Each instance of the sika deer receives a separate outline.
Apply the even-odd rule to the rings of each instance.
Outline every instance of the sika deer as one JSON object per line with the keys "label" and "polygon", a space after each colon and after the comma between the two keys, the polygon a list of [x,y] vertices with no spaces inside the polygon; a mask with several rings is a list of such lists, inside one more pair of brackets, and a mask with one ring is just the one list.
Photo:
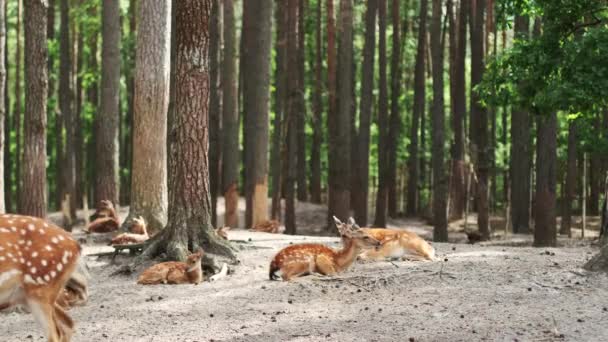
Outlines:
{"label": "sika deer", "polygon": [[352,264],[356,257],[361,251],[380,246],[380,242],[372,236],[357,227],[352,218],[350,218],[348,223],[343,223],[335,217],[334,218],[338,229],[343,238],[343,242],[344,246],[342,250],[336,251],[322,244],[298,244],[289,246],[283,249],[275,256],[270,265],[269,276],[270,280],[277,280],[280,276],[276,273],[280,271],[282,280],[289,280],[304,275],[314,273],[319,273],[323,275],[332,275],[346,269]]}
{"label": "sika deer", "polygon": [[141,216],[138,218],[133,218],[133,223],[131,227],[132,233],[123,233],[118,235],[111,240],[110,245],[121,245],[142,243],[148,240],[149,238],[147,231],[145,220]]}
{"label": "sika deer", "polygon": [[120,223],[114,207],[111,201],[106,200],[102,200],[99,207],[94,214],[90,217],[92,222],[85,228],[85,232],[92,233],[105,233],[115,231],[119,229]]}
{"label": "sika deer", "polygon": [[203,278],[201,265],[201,261],[203,254],[203,250],[199,249],[197,252],[190,255],[185,262],[165,262],[154,265],[143,272],[139,277],[137,283],[143,285],[166,284],[187,284],[191,283],[196,285],[202,282]]}
{"label": "sika deer", "polygon": [[22,305],[28,308],[33,314],[40,325],[45,329],[48,340],[52,342],[61,341],[69,341],[72,333],[73,321],[57,303],[56,301],[68,282],[72,282],[78,286],[72,287],[86,299],[86,280],[75,270],[78,266],[81,249],[80,245],[66,232],[57,226],[38,218],[14,215],[0,215],[0,307],[8,307],[16,305]]}
{"label": "sika deer", "polygon": [[279,221],[275,220],[268,220],[259,223],[255,225],[255,226],[251,228],[252,231],[263,232],[269,233],[280,234],[284,232],[285,228],[281,226]]}
{"label": "sika deer", "polygon": [[410,258],[424,260],[435,260],[435,250],[429,243],[414,233],[406,230],[385,229],[377,228],[362,228],[362,230],[381,242],[381,246],[379,249],[365,251],[359,256],[363,259],[368,259],[377,260],[387,258],[399,258],[406,259]]}

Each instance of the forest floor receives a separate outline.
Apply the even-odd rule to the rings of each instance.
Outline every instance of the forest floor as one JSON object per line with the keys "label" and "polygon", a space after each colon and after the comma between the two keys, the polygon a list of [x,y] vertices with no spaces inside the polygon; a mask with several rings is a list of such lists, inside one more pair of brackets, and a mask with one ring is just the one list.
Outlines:
{"label": "forest floor", "polygon": [[[90,273],[90,300],[86,306],[72,309],[70,313],[77,323],[73,341],[404,341],[608,341],[608,275],[586,273],[581,267],[598,249],[590,240],[560,239],[560,248],[532,248],[530,236],[510,236],[506,239],[498,237],[492,242],[473,245],[465,244],[459,222],[451,226],[453,243],[433,243],[441,262],[393,262],[357,263],[347,271],[335,277],[309,276],[290,282],[268,281],[268,262],[279,249],[293,242],[317,242],[338,246],[338,239],[330,237],[290,236],[235,230],[229,232],[229,238],[235,241],[241,263],[231,268],[232,274],[218,282],[175,286],[141,286],[136,284],[137,274],[126,276],[111,276],[129,258],[121,255],[113,265],[107,257],[87,256]],[[10,312],[0,314],[0,341],[44,341],[31,315]],[[317,231],[326,220],[324,207],[301,203],[297,215],[302,230]],[[430,238],[432,228],[423,222],[412,220],[390,220],[390,227],[410,229]],[[82,236],[89,241],[83,246],[86,255],[112,250],[97,239]]]}

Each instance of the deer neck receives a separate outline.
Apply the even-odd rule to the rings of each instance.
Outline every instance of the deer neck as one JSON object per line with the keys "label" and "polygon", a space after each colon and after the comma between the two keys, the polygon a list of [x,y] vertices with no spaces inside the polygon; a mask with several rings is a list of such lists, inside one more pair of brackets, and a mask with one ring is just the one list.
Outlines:
{"label": "deer neck", "polygon": [[190,282],[191,283],[198,284],[202,282],[202,272],[201,265],[200,261],[194,265],[186,270],[186,274]]}
{"label": "deer neck", "polygon": [[357,246],[353,239],[344,238],[343,240],[344,247],[340,250],[336,252],[335,262],[337,267],[341,270],[348,268],[353,262],[357,256],[361,252],[361,248]]}

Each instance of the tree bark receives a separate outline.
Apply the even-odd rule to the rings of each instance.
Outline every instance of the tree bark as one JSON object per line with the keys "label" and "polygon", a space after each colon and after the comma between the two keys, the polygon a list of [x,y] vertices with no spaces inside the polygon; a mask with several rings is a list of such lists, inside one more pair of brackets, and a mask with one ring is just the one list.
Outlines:
{"label": "tree bark", "polygon": [[24,139],[28,144],[24,145],[23,165],[21,178],[23,182],[21,191],[28,196],[20,196],[19,213],[39,217],[46,217],[46,102],[48,93],[47,60],[48,53],[46,36],[47,2],[40,0],[33,0],[26,3],[24,14],[25,44],[25,94]]}
{"label": "tree bark", "polygon": [[577,131],[576,122],[573,121],[569,123],[567,154],[567,160],[565,190],[565,196],[563,199],[563,208],[561,224],[559,233],[562,235],[572,236],[571,227],[572,204],[576,197],[577,169]]}
{"label": "tree bark", "polygon": [[298,54],[297,78],[298,82],[298,87],[297,94],[298,94],[297,131],[297,200],[303,202],[308,200],[307,173],[307,167],[306,158],[307,154],[306,147],[306,114],[305,93],[306,89],[305,78],[305,57],[306,29],[304,23],[304,17],[306,14],[307,4],[308,0],[298,0],[298,25],[297,23],[298,40],[297,48]]}
{"label": "tree bark", "polygon": [[[5,101],[0,101],[0,212],[6,212],[5,191],[4,162],[5,138],[4,134],[5,130],[4,128],[6,117],[6,105]],[[0,94],[5,94],[6,80],[7,70],[6,72],[5,63],[6,33],[5,29],[6,17],[6,0],[1,0],[0,3]]]}
{"label": "tree bark", "polygon": [[246,227],[251,227],[268,219],[268,185],[267,176],[269,127],[268,126],[270,83],[270,60],[272,29],[272,0],[262,0],[254,4],[249,1],[244,1],[243,18],[243,31],[244,37],[242,54],[243,58],[243,107],[247,117],[245,144],[247,148],[245,157],[247,206],[246,211]]}
{"label": "tree bark", "polygon": [[288,76],[286,68],[286,63],[287,25],[288,16],[287,5],[287,1],[281,0],[276,0],[276,38],[275,43],[276,57],[275,62],[276,66],[275,71],[275,112],[272,142],[271,167],[272,189],[271,218],[281,221],[281,200],[283,193],[284,178],[283,171],[285,155],[285,151],[283,119],[285,117],[286,99],[286,87]]}
{"label": "tree bark", "polygon": [[[121,172],[120,182],[120,202],[125,203],[130,203],[130,191],[131,187],[130,180],[130,175],[132,168],[133,137],[132,133],[134,105],[134,68],[136,53],[134,45],[132,43],[128,50],[126,61],[124,68],[125,79],[127,88],[126,90],[127,108],[125,121],[126,129],[124,135],[124,147],[121,151],[121,169],[128,172]],[[129,40],[134,43],[136,39],[137,23],[137,0],[130,0],[128,13],[129,27]]]}
{"label": "tree bark", "polygon": [[426,22],[428,10],[427,0],[420,0],[420,7],[417,49],[415,65],[414,86],[414,97],[413,114],[411,126],[408,164],[409,174],[407,190],[406,213],[407,216],[413,216],[417,214],[418,210],[417,206],[418,202],[419,160],[419,154],[418,133],[419,135],[421,117],[424,116],[426,91],[425,90],[425,58]]}
{"label": "tree bark", "polygon": [[313,127],[313,134],[310,160],[311,166],[310,192],[311,198],[311,202],[321,204],[321,194],[322,190],[321,183],[321,146],[323,142],[323,93],[322,74],[323,70],[322,55],[322,1],[318,1],[316,11],[317,23],[315,39],[315,82],[313,96],[313,110],[314,112],[312,125]]}
{"label": "tree bark", "polygon": [[285,220],[286,234],[296,235],[295,207],[295,186],[297,175],[296,166],[297,159],[300,155],[299,150],[299,133],[300,99],[299,60],[300,56],[299,35],[299,0],[287,0],[287,16],[286,35],[287,43],[284,57],[286,60],[286,73],[292,76],[287,79],[286,86],[286,114],[285,118],[286,124],[286,132],[285,132],[287,143],[285,159],[286,177],[284,193],[286,205],[285,212]]}
{"label": "tree bark", "polygon": [[97,133],[96,138],[96,154],[98,163],[96,168],[95,197],[95,205],[102,200],[108,200],[118,204],[119,197],[119,108],[120,66],[121,61],[120,48],[121,33],[120,28],[120,10],[118,2],[112,1],[104,1],[102,9],[102,60],[101,95],[100,107],[96,120]]}
{"label": "tree bark", "polygon": [[386,227],[388,197],[387,180],[388,158],[387,147],[388,125],[388,100],[387,77],[386,38],[386,0],[379,0],[378,14],[379,28],[379,82],[378,115],[377,119],[378,127],[378,185],[374,226],[379,227]]}
{"label": "tree bark", "polygon": [[212,0],[212,6],[209,27],[210,40],[209,53],[209,62],[210,82],[211,90],[209,106],[209,169],[211,208],[211,221],[214,228],[217,224],[217,199],[221,185],[221,167],[222,153],[220,140],[222,127],[221,121],[222,115],[222,91],[220,79],[221,71],[221,49],[223,41],[222,32],[222,1],[218,0]]}
{"label": "tree bark", "polygon": [[4,157],[4,181],[4,194],[0,193],[0,195],[4,195],[5,211],[8,212],[13,212],[13,204],[15,199],[12,190],[12,186],[13,182],[12,177],[12,158],[10,148],[11,144],[10,139],[10,134],[12,126],[12,123],[10,119],[10,101],[8,85],[9,81],[9,76],[8,53],[9,49],[7,36],[8,30],[8,21],[6,20],[7,6],[7,1],[3,1],[3,19],[1,25],[3,26],[0,30],[3,30],[4,34],[3,55],[3,67],[5,72],[4,85],[4,111],[4,148],[0,153],[3,153]]}
{"label": "tree bark", "polygon": [[445,132],[444,125],[445,118],[444,107],[444,72],[443,68],[444,56],[442,40],[442,0],[433,0],[432,7],[431,36],[431,44],[433,79],[433,96],[431,128],[432,132],[433,204],[433,223],[434,227],[433,236],[434,241],[448,242],[447,217],[447,211],[446,211],[448,191],[447,184],[447,178],[445,174],[444,159]]}
{"label": "tree bark", "polygon": [[238,107],[236,57],[236,37],[234,4],[234,0],[224,0],[223,7],[224,20],[223,24],[224,32],[224,44],[221,79],[222,89],[223,132],[222,130],[223,143],[222,150],[223,154],[222,171],[223,189],[225,204],[225,210],[224,225],[231,227],[238,227],[238,203],[239,195],[237,186],[238,182],[239,154],[239,128]]}
{"label": "tree bark", "polygon": [[355,192],[353,207],[355,214],[355,220],[361,225],[367,225],[368,219],[369,175],[370,134],[374,83],[374,66],[376,34],[376,19],[378,8],[378,0],[368,0],[365,18],[365,38],[363,54],[363,60],[361,80],[361,93],[359,119],[359,131],[357,141],[359,163],[357,163],[357,169],[355,173],[357,177],[356,187],[353,189]]}
{"label": "tree bark", "polygon": [[[528,113],[521,108],[513,108],[511,119],[511,151],[510,170],[511,192],[511,220],[514,233],[530,233],[529,219],[530,215],[530,190],[531,168],[531,135],[530,131],[531,121]],[[527,17],[520,16],[516,16],[515,21],[515,36],[521,39],[526,39],[529,34],[529,21]]]}
{"label": "tree bark", "polygon": [[21,144],[23,131],[22,118],[21,77],[22,64],[21,41],[23,6],[22,0],[17,0],[18,9],[17,10],[16,33],[15,62],[15,77],[14,94],[15,100],[13,110],[15,137],[15,166],[14,170],[15,174],[15,190],[17,205],[17,212],[22,212],[22,207],[21,206],[22,202],[21,197],[22,189],[21,187],[24,181],[21,169],[21,167],[24,162],[24,150]]}
{"label": "tree bark", "polygon": [[535,214],[534,245],[539,247],[542,246],[556,246],[556,208],[557,150],[557,116],[555,112],[548,115],[539,117],[537,123],[537,145],[536,168],[536,183]]}
{"label": "tree bark", "polygon": [[[350,175],[351,161],[351,120],[353,101],[352,87],[353,77],[353,11],[352,0],[340,0],[340,8],[338,26],[339,35],[337,61],[338,61],[336,80],[336,86],[337,104],[335,113],[330,110],[329,123],[329,190],[328,231],[335,232],[335,225],[332,217],[335,216],[342,220],[348,219],[350,210],[350,193],[351,179]],[[333,71],[328,67],[328,72]],[[331,13],[328,7],[328,15]]]}
{"label": "tree bark", "polygon": [[137,51],[134,84],[133,166],[131,176],[131,203],[129,216],[125,222],[129,222],[132,217],[143,216],[148,223],[148,228],[152,234],[165,227],[167,220],[167,113],[169,97],[171,14],[171,2],[141,1],[138,7],[138,21],[139,25],[136,45]]}

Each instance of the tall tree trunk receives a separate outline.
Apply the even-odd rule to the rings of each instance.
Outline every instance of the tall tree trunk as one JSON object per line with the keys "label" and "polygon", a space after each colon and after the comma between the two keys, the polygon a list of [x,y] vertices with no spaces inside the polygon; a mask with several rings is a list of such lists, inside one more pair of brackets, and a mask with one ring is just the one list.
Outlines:
{"label": "tall tree trunk", "polygon": [[[531,120],[527,112],[521,108],[514,107],[512,111],[511,122],[511,151],[510,170],[511,192],[511,220],[514,233],[530,233],[529,221],[530,213],[530,190],[531,168],[531,134],[530,132]],[[527,17],[520,16],[516,16],[515,21],[515,35],[520,39],[526,39],[529,34],[529,21]]]}
{"label": "tall tree trunk", "polygon": [[[92,128],[93,136],[89,140],[86,147],[87,151],[87,161],[88,179],[97,179],[97,165],[96,158],[93,157],[96,149],[97,131],[97,124],[94,119]],[[87,41],[89,51],[87,63],[87,68],[89,72],[98,73],[100,72],[97,54],[98,48],[98,31],[90,32]],[[93,78],[88,86],[86,93],[86,99],[94,109],[99,107],[99,97],[98,82]],[[96,5],[91,5],[87,14],[93,17],[98,16],[98,9]],[[96,199],[95,188],[95,184],[92,184],[88,187],[92,194],[91,198]],[[57,153],[60,154],[60,145],[57,148]],[[60,143],[60,139],[55,138],[59,140],[55,143]]]}
{"label": "tall tree trunk", "polygon": [[311,198],[311,202],[321,204],[321,146],[323,142],[323,94],[322,73],[323,69],[322,54],[322,1],[318,1],[316,10],[317,26],[315,32],[315,81],[313,97],[313,137],[310,160],[311,166],[310,192]]}
{"label": "tall tree trunk", "polygon": [[70,229],[76,217],[76,199],[75,186],[76,182],[75,139],[75,118],[73,105],[72,64],[70,32],[69,0],[61,0],[60,7],[60,55],[59,88],[59,106],[62,114],[66,136],[65,145],[65,153],[64,178],[62,196],[62,201],[69,200],[70,216],[66,228]]}
{"label": "tall tree trunk", "polygon": [[295,186],[297,174],[296,169],[297,167],[296,162],[299,155],[298,135],[299,125],[299,103],[300,99],[299,60],[300,56],[299,45],[299,10],[299,0],[287,0],[287,16],[286,35],[287,41],[285,57],[286,61],[286,67],[285,71],[290,75],[286,83],[286,114],[285,118],[286,124],[286,136],[287,144],[285,161],[286,165],[285,200],[286,204],[285,213],[285,225],[287,234],[296,234],[295,209]]}
{"label": "tall tree trunk", "polygon": [[47,64],[47,39],[46,35],[47,7],[47,1],[27,1],[24,13],[25,45],[25,93],[24,140],[28,142],[24,146],[22,176],[22,191],[28,196],[20,196],[19,213],[39,217],[46,217],[46,102],[48,93]]}
{"label": "tall tree trunk", "polygon": [[444,168],[444,150],[445,140],[444,123],[445,119],[444,106],[444,73],[443,66],[444,54],[442,34],[442,0],[433,0],[432,6],[431,37],[431,44],[433,79],[433,96],[431,129],[432,133],[433,205],[432,203],[434,228],[433,235],[433,240],[436,241],[448,242],[447,219],[447,213],[446,209],[448,192],[447,181]]}
{"label": "tall tree trunk", "polygon": [[[8,140],[4,134],[4,128],[6,116],[6,105],[5,101],[0,101],[0,212],[6,212],[5,192],[4,161],[5,139]],[[5,94],[6,80],[7,72],[5,66],[5,52],[4,50],[6,46],[6,33],[5,29],[6,15],[5,11],[6,7],[6,0],[2,0],[0,3],[0,94]]]}
{"label": "tall tree trunk", "polygon": [[212,6],[209,27],[209,52],[210,92],[209,113],[209,166],[211,209],[211,222],[214,227],[217,223],[217,198],[219,194],[221,183],[221,145],[220,141],[221,137],[222,97],[222,92],[220,78],[221,72],[220,67],[221,67],[222,27],[222,2],[218,0],[212,0]]}
{"label": "tall tree trunk", "polygon": [[[63,121],[54,98],[56,94],[55,79],[53,72],[55,70],[54,59],[54,54],[49,54],[47,61],[48,69],[48,97],[47,110],[49,111],[47,118],[48,125],[47,140],[56,142],[47,144],[47,155],[51,156],[49,167],[54,170],[54,180],[49,183],[48,197],[49,205],[53,205],[56,208],[60,208],[61,204],[63,173],[62,168],[64,167],[63,154],[63,142],[62,137],[63,125]],[[47,19],[47,39],[54,43],[56,38],[55,33],[56,0],[51,0],[48,2]]]}
{"label": "tall tree trunk", "polygon": [[[329,192],[328,231],[335,232],[332,216],[336,216],[341,220],[345,220],[349,217],[350,205],[350,192],[351,180],[350,176],[351,158],[350,150],[351,146],[351,119],[353,102],[352,93],[353,71],[352,67],[353,55],[353,24],[352,0],[340,0],[340,8],[338,24],[339,35],[337,61],[338,61],[337,72],[334,85],[336,85],[337,104],[335,113],[331,111],[328,118],[329,124]],[[332,73],[332,68],[328,66],[328,73]],[[328,7],[328,16],[332,13]],[[330,81],[330,95],[332,87]],[[333,26],[328,23],[328,27]]]}
{"label": "tall tree trunk", "polygon": [[534,246],[556,246],[556,182],[557,176],[556,172],[557,168],[557,116],[555,112],[548,115],[539,117],[537,123],[537,139],[536,174],[535,220],[534,241]]}
{"label": "tall tree trunk", "polygon": [[222,150],[223,154],[222,173],[223,189],[225,204],[225,210],[224,225],[232,227],[238,227],[238,204],[239,194],[237,185],[238,181],[239,157],[239,128],[238,109],[236,56],[236,37],[234,4],[234,0],[224,0],[223,7],[224,20],[223,24],[224,30],[224,52],[221,77],[222,90],[223,102],[222,100],[223,142]]}
{"label": "tall tree trunk", "polygon": [[332,172],[334,163],[331,159],[333,155],[332,150],[335,143],[332,136],[334,133],[333,123],[337,114],[337,102],[336,98],[337,84],[337,58],[336,29],[334,5],[334,1],[326,0],[327,32],[327,78],[328,100],[327,123],[328,161],[328,186],[327,190],[328,200],[328,223],[327,230],[333,232],[333,222],[332,216],[335,194],[332,194],[334,181],[334,172]]}
{"label": "tall tree trunk", "polygon": [[171,2],[141,1],[138,7],[138,29],[136,46],[137,50],[134,80],[135,84],[134,92],[133,159],[133,167],[131,175],[131,203],[129,217],[125,222],[140,215],[144,217],[151,232],[157,232],[164,227],[167,221],[167,113],[169,98],[170,55],[170,34]]}
{"label": "tall tree trunk", "polygon": [[359,163],[357,163],[357,186],[353,189],[356,190],[353,206],[356,221],[361,225],[367,225],[368,219],[369,173],[370,135],[374,82],[374,67],[376,34],[376,18],[378,10],[378,0],[368,0],[365,18],[365,38],[363,54],[363,62],[361,79],[361,93],[359,119],[359,131],[357,141]]}
{"label": "tall tree trunk", "polygon": [[[82,201],[85,191],[84,187],[87,179],[86,178],[84,140],[85,129],[83,117],[84,99],[83,84],[85,55],[84,50],[84,24],[80,23],[77,31],[76,46],[74,56],[77,61],[74,70],[74,74],[76,79],[75,86],[76,91],[75,108],[76,134],[75,139],[75,143],[78,147],[75,152],[76,176],[75,185],[76,203],[78,209],[82,206]],[[53,152],[50,150],[46,153],[50,155]],[[74,19],[73,23],[76,24]]]}
{"label": "tall tree trunk", "polygon": [[[175,2],[175,105],[172,125],[171,164],[169,182],[172,189],[169,204],[169,219],[166,228],[157,244],[152,244],[147,252],[155,256],[165,250],[171,259],[183,260],[187,257],[189,248],[192,252],[200,247],[204,247],[206,252],[216,253],[233,256],[230,246],[215,235],[211,221],[211,207],[208,158],[209,150],[209,117],[210,113],[209,102],[211,87],[208,56],[210,41],[209,35],[212,0],[180,0]],[[140,35],[144,33],[147,25],[142,19]],[[165,13],[169,14],[170,6]]]}
{"label": "tall tree trunk", "polygon": [[[393,217],[397,217],[397,185],[397,146],[401,128],[401,118],[399,105],[399,101],[401,94],[401,80],[402,72],[401,68],[402,56],[402,44],[400,16],[400,8],[399,6],[400,0],[392,0],[392,4],[391,8],[393,33],[392,38],[391,73],[391,101],[387,147],[387,174],[388,216]],[[408,2],[406,2],[406,13],[409,11]]]}
{"label": "tall tree trunk", "polygon": [[[127,110],[126,114],[125,123],[126,128],[124,134],[124,147],[121,151],[120,160],[121,158],[121,169],[126,171],[121,172],[120,185],[120,203],[130,203],[130,191],[131,187],[130,180],[130,175],[132,168],[132,162],[133,140],[132,132],[133,122],[134,100],[134,76],[135,52],[135,48],[132,44],[128,52],[127,63],[125,63],[124,70],[126,85]],[[129,23],[129,40],[134,43],[136,39],[137,21],[137,0],[130,0],[128,13]]]}
{"label": "tall tree trunk", "polygon": [[305,78],[305,48],[306,30],[304,22],[304,17],[306,13],[308,0],[299,0],[298,5],[298,44],[297,48],[298,54],[298,66],[297,70],[298,80],[298,102],[297,125],[297,200],[301,201],[308,201],[307,183],[306,142],[306,112],[305,93],[306,89]]}
{"label": "tall tree trunk", "polygon": [[4,148],[0,153],[3,153],[4,157],[4,194],[0,193],[4,198],[6,212],[13,212],[13,204],[15,199],[12,190],[12,186],[13,182],[12,177],[12,158],[10,149],[11,145],[10,136],[12,125],[10,118],[10,100],[8,84],[9,82],[9,76],[8,53],[9,49],[7,36],[8,32],[8,21],[6,20],[7,6],[8,2],[3,0],[3,17],[2,28],[0,28],[4,33],[3,56],[4,60],[3,67],[5,72],[4,85],[4,90],[2,94],[4,95],[4,111],[5,115],[4,126]]}
{"label": "tall tree trunk", "polygon": [[424,114],[426,93],[425,88],[426,79],[425,78],[425,58],[426,22],[428,10],[427,0],[421,0],[420,3],[418,37],[414,81],[414,97],[413,114],[411,126],[408,164],[409,174],[407,190],[406,213],[409,217],[417,214],[418,210],[417,206],[418,202],[419,161],[418,160],[419,152],[418,137],[421,118]]}
{"label": "tall tree trunk", "polygon": [[96,120],[97,133],[96,138],[96,154],[98,163],[96,168],[95,199],[96,204],[103,200],[109,200],[117,204],[119,200],[119,111],[120,63],[121,59],[120,52],[120,41],[121,37],[120,24],[120,10],[118,2],[112,1],[104,1],[102,9],[102,62],[101,97],[99,110]]}
{"label": "tall tree trunk", "polygon": [[577,131],[576,122],[572,121],[569,124],[567,152],[567,168],[566,172],[565,195],[563,199],[563,208],[561,224],[559,233],[562,235],[568,235],[570,238],[572,234],[571,230],[571,226],[572,204],[576,197],[577,167]]}
{"label": "tall tree trunk", "polygon": [[387,171],[388,167],[387,162],[388,156],[387,151],[388,119],[388,99],[387,78],[386,37],[386,0],[379,0],[378,18],[379,24],[379,84],[378,115],[377,119],[378,127],[378,186],[376,202],[376,208],[374,225],[377,227],[386,227],[387,209],[388,194],[387,185]]}
{"label": "tall tree trunk", "polygon": [[[478,93],[475,91],[471,91],[471,126],[476,134],[472,134],[473,151],[477,152],[476,170],[477,174],[476,198],[478,214],[478,225],[482,240],[490,240],[489,218],[488,179],[490,162],[489,158],[488,123],[487,110],[481,105]],[[471,34],[471,44],[472,48],[471,57],[471,87],[473,88],[482,81],[484,70],[484,33],[483,35],[484,22],[485,0],[476,0],[475,11],[470,13],[475,16],[471,21],[473,24]]]}
{"label": "tall tree trunk", "polygon": [[452,118],[451,122],[454,135],[454,140],[451,149],[452,167],[451,165],[450,219],[460,219],[464,215],[466,196],[465,167],[464,158],[464,118],[466,115],[465,73],[466,43],[466,35],[467,31],[466,27],[469,1],[465,0],[460,2],[460,8],[458,12],[458,19],[452,19],[455,17],[450,14],[450,78]]}
{"label": "tall tree trunk", "polygon": [[[15,174],[15,190],[17,205],[17,212],[22,212],[23,208],[20,206],[23,202],[21,198],[22,191],[21,187],[24,181],[21,169],[24,162],[24,150],[21,143],[23,130],[22,125],[22,113],[21,84],[22,57],[21,48],[21,40],[23,8],[23,0],[17,0],[17,4],[18,8],[17,12],[16,33],[15,62],[15,74],[14,97],[15,99],[13,111],[15,136],[15,166],[14,170]],[[49,53],[45,52],[45,56]]]}
{"label": "tall tree trunk", "polygon": [[248,199],[246,211],[246,226],[251,227],[268,219],[268,208],[267,204],[268,188],[267,174],[269,129],[268,124],[270,84],[270,60],[272,28],[272,0],[262,0],[254,4],[248,1],[244,2],[243,17],[244,15],[243,31],[244,37],[242,54],[243,58],[243,104],[244,112],[247,112],[245,143],[247,147],[246,156],[246,195]]}

